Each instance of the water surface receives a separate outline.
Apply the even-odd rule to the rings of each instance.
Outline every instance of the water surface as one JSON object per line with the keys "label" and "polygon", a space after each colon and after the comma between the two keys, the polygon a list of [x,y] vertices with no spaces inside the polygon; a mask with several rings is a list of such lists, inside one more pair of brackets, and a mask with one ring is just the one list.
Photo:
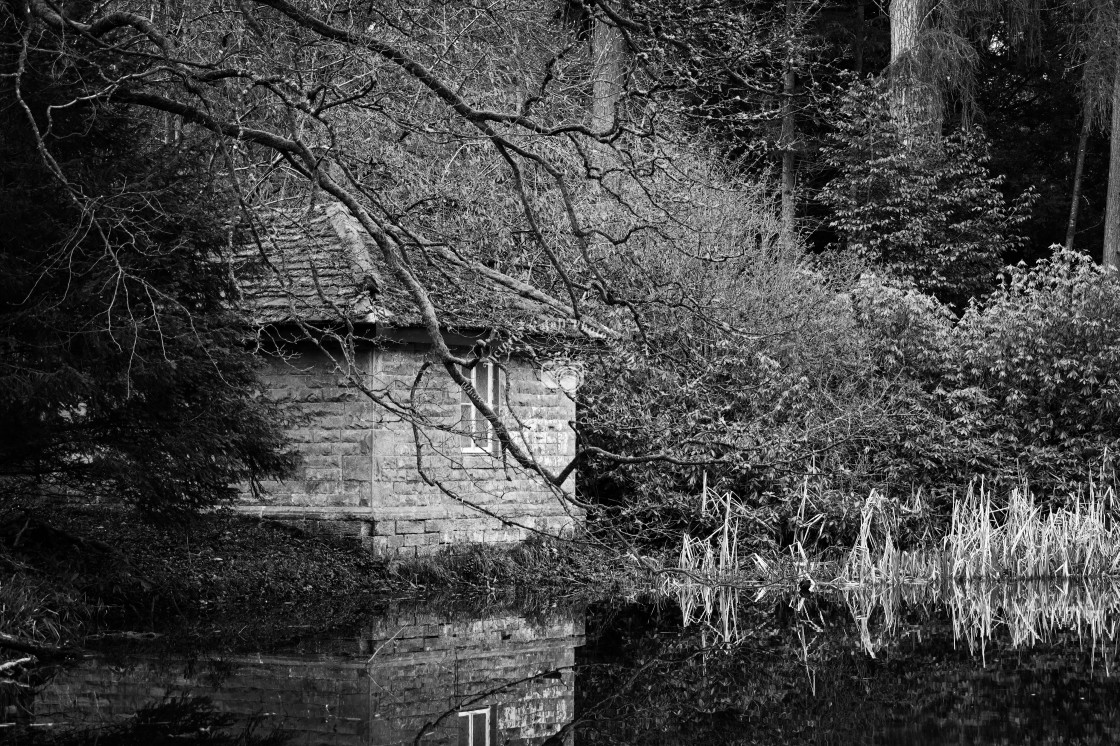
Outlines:
{"label": "water surface", "polygon": [[[306,635],[290,646],[245,654],[208,650],[186,657],[153,649],[109,652],[58,671],[29,697],[0,736],[14,743],[152,743],[152,733],[178,730],[177,743],[214,732],[242,735],[250,723],[258,737],[272,736],[296,744],[453,744],[457,746],[637,744],[1120,744],[1120,689],[1116,667],[1118,591],[1111,585],[1031,584],[937,588],[922,586],[790,596],[763,591],[680,587],[671,597],[626,603],[602,602],[578,610],[468,612],[396,608],[353,635]],[[73,733],[84,730],[102,739],[74,740]],[[137,730],[137,713],[148,720],[147,730]]]}

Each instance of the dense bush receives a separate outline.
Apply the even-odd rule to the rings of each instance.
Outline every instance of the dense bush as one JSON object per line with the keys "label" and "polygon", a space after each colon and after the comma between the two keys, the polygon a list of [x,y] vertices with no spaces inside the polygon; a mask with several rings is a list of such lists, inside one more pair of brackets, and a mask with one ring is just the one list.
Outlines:
{"label": "dense bush", "polygon": [[[738,257],[745,269],[730,261],[717,268],[700,263],[673,278],[686,290],[695,285],[697,298],[710,294],[705,316],[667,311],[645,343],[654,365],[640,365],[643,354],[613,351],[599,361],[583,392],[581,432],[588,444],[634,460],[621,463],[606,458],[592,462],[584,472],[586,493],[606,506],[610,515],[643,539],[679,537],[682,530],[702,532],[718,518],[702,514],[699,496],[703,482],[720,493],[733,492],[753,515],[751,534],[765,542],[798,511],[805,480],[814,482],[814,512],[826,512],[834,519],[825,533],[858,512],[858,494],[869,484],[868,471],[879,467],[875,449],[885,441],[903,443],[913,421],[912,382],[876,374],[876,359],[852,313],[846,268],[813,269],[796,248],[759,247]],[[735,278],[724,287],[707,277],[707,272]]]}
{"label": "dense bush", "polygon": [[930,414],[925,430],[912,433],[927,455],[927,469],[915,472],[916,482],[943,492],[963,489],[969,480],[982,476],[998,480],[1029,479],[1038,491],[1058,499],[1103,467],[1111,480],[1111,459],[1120,441],[1120,388],[1117,384],[1120,368],[1120,283],[1083,256],[1058,249],[1053,257],[1033,267],[1010,268],[1001,287],[982,303],[973,302],[959,321],[951,322],[944,308],[912,290],[863,287],[856,313],[877,357],[880,374],[907,377],[919,385],[921,408]]}
{"label": "dense bush", "polygon": [[1081,256],[1060,251],[1034,268],[1012,267],[1000,288],[957,318],[949,307],[905,281],[866,273],[846,287],[787,258],[785,284],[759,276],[753,292],[740,296],[738,312],[753,320],[755,335],[708,345],[701,354],[685,356],[664,338],[663,366],[635,368],[619,357],[606,375],[592,376],[584,418],[589,442],[620,453],[665,453],[673,460],[593,465],[591,486],[612,515],[645,539],[678,537],[683,530],[699,533],[719,518],[700,515],[702,474],[716,490],[732,492],[756,520],[745,527],[757,539],[791,539],[790,525],[822,515],[811,535],[845,542],[858,521],[858,507],[873,488],[904,501],[920,489],[934,519],[947,518],[953,496],[962,494],[975,479],[1012,484],[1026,477],[1037,493],[1061,501],[1094,470],[1095,479],[1120,445],[1120,327],[1120,283]]}
{"label": "dense bush", "polygon": [[1023,267],[1012,268],[1003,287],[984,304],[971,307],[956,328],[952,373],[956,390],[981,390],[974,405],[978,418],[987,423],[992,460],[1002,473],[1021,468],[1036,484],[1058,487],[1065,483],[1084,482],[1091,466],[1114,454],[1120,439],[1120,326],[1120,286],[1114,273],[1107,273],[1083,256],[1060,250],[1051,258],[1030,269]]}

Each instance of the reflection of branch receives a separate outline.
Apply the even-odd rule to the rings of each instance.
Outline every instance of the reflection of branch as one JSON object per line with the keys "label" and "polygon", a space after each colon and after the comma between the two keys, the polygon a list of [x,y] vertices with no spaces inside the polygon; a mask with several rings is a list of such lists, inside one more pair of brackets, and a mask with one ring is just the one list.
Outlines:
{"label": "reflection of branch", "polygon": [[633,689],[644,674],[652,668],[662,663],[676,667],[696,657],[706,655],[709,648],[705,646],[679,659],[667,659],[655,658],[642,665],[630,675],[628,679],[619,686],[614,688],[611,694],[596,702],[586,709],[579,718],[574,718],[562,726],[559,730],[544,741],[540,746],[562,746],[567,733],[580,724],[594,721],[594,716],[599,712],[605,709],[607,705],[625,696],[629,690]]}

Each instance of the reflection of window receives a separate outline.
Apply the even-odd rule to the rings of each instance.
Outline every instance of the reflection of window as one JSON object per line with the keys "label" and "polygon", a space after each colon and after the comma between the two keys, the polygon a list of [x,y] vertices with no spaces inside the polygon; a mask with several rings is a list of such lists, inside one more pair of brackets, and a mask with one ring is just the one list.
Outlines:
{"label": "reflection of window", "polygon": [[492,716],[492,708],[459,712],[459,729],[458,746],[491,746],[492,742],[491,737],[492,730],[496,724]]}
{"label": "reflection of window", "polygon": [[[467,396],[465,391],[461,391],[461,410],[463,434],[461,438],[462,447],[464,451],[500,453],[500,445],[491,424],[473,404]],[[472,369],[463,369],[463,374],[469,379],[480,397],[497,415],[500,389],[500,369],[498,365],[490,362],[479,362]]]}

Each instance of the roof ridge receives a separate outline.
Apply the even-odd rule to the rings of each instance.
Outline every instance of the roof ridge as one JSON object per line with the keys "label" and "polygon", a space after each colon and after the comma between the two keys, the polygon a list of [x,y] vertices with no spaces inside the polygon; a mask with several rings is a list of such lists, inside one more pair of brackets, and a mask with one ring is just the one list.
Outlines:
{"label": "roof ridge", "polygon": [[359,287],[371,294],[373,301],[379,296],[385,286],[381,277],[369,256],[367,244],[362,237],[363,232],[369,235],[341,203],[333,202],[325,206],[328,221],[341,243],[344,253],[357,277]]}

